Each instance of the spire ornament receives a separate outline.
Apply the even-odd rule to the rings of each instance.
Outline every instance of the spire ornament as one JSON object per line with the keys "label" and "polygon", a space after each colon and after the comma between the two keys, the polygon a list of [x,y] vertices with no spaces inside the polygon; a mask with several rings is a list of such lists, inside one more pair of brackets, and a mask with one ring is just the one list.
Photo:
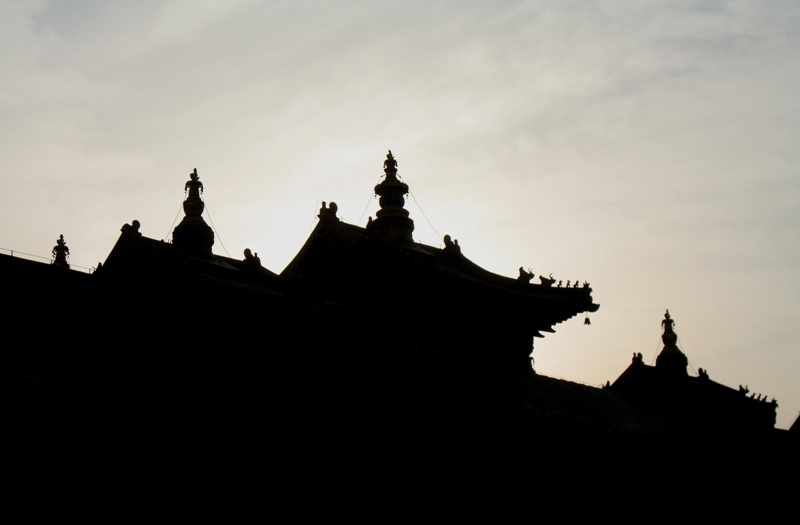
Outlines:
{"label": "spire ornament", "polygon": [[186,216],[195,217],[201,217],[204,210],[204,203],[201,198],[201,195],[203,191],[203,183],[199,181],[199,176],[195,167],[194,170],[190,175],[190,180],[185,183],[185,193],[188,195],[183,204],[183,208]]}
{"label": "spire ornament", "polygon": [[196,257],[209,258],[213,256],[212,249],[214,242],[214,232],[205,222],[202,217],[204,209],[204,203],[201,197],[203,190],[196,167],[190,174],[190,180],[185,183],[186,198],[183,203],[185,216],[181,222],[173,231],[173,244],[183,252]]}
{"label": "spire ornament", "polygon": [[665,347],[671,346],[675,346],[677,342],[677,334],[675,333],[673,328],[675,323],[671,317],[667,308],[664,318],[661,323],[663,330],[662,341]]}
{"label": "spire ornament", "polygon": [[671,317],[667,309],[661,324],[663,328],[662,340],[664,347],[656,359],[656,368],[672,376],[678,377],[687,376],[688,358],[677,346],[678,337],[673,328],[675,323]]}
{"label": "spire ornament", "polygon": [[409,218],[409,213],[404,207],[405,200],[404,196],[409,193],[409,186],[397,179],[397,162],[390,149],[383,164],[385,176],[384,180],[374,187],[374,193],[380,197],[379,202],[381,209],[377,211],[376,218],[371,227],[375,232],[389,240],[409,243],[413,242],[412,235],[414,227],[413,220]]}

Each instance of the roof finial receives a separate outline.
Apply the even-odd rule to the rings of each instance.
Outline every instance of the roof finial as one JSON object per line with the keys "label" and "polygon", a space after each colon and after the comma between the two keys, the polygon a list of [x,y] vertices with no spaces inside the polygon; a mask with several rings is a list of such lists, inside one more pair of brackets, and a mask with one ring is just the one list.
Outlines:
{"label": "roof finial", "polygon": [[667,309],[661,324],[663,328],[662,340],[664,347],[656,359],[656,368],[675,376],[687,376],[688,358],[677,346],[678,335],[672,330],[675,323],[671,317]]}
{"label": "roof finial", "polygon": [[53,259],[51,264],[58,267],[69,268],[70,266],[68,262],[69,249],[66,245],[65,240],[62,233],[57,240],[57,245],[52,249],[52,253]]}
{"label": "roof finial", "polygon": [[387,180],[397,180],[397,162],[393,156],[391,150],[388,150],[387,157],[383,164],[386,177]]}
{"label": "roof finial", "polygon": [[195,167],[193,171],[190,174],[190,180],[185,183],[185,192],[188,191],[188,195],[183,204],[184,211],[187,216],[195,217],[199,217],[202,215],[204,208],[204,204],[201,198],[201,195],[203,191],[203,183],[199,181],[199,176]]}
{"label": "roof finial", "polygon": [[185,183],[185,190],[187,196],[183,203],[183,207],[185,214],[184,218],[173,231],[173,244],[183,251],[192,255],[202,257],[212,257],[212,249],[214,242],[214,232],[205,222],[202,217],[204,209],[204,203],[200,196],[203,191],[203,183],[199,181],[199,177],[196,167],[190,174],[190,180]]}
{"label": "roof finial", "polygon": [[662,341],[665,346],[674,346],[677,341],[677,334],[674,332],[673,327],[675,323],[667,309],[664,318],[661,323],[663,328]]}
{"label": "roof finial", "polygon": [[379,201],[381,209],[376,214],[376,219],[372,225],[372,229],[388,239],[406,242],[413,242],[412,235],[414,227],[413,221],[408,217],[409,213],[404,207],[405,200],[404,196],[409,193],[409,186],[397,179],[397,163],[390,149],[383,164],[385,175],[385,179],[374,188],[375,194],[381,197]]}

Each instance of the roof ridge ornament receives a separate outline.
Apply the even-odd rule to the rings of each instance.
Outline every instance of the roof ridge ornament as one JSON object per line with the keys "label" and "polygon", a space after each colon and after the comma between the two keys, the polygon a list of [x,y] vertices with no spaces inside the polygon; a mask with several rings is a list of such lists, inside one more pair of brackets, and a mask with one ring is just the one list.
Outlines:
{"label": "roof ridge ornament", "polygon": [[665,346],[675,346],[677,342],[677,335],[673,329],[675,322],[671,317],[669,312],[667,308],[664,318],[661,322],[662,328],[663,328],[662,341]]}
{"label": "roof ridge ornament", "polygon": [[661,323],[663,329],[662,340],[664,347],[657,357],[656,362],[656,367],[670,375],[678,377],[684,377],[688,375],[688,358],[677,346],[678,337],[673,328],[675,322],[671,317],[667,308],[664,318]]}
{"label": "roof ridge ornament", "polygon": [[374,188],[374,193],[380,197],[379,201],[381,209],[376,212],[376,219],[371,225],[371,229],[381,236],[389,240],[409,243],[413,243],[412,233],[414,228],[413,220],[409,218],[409,212],[404,208],[405,200],[404,196],[409,193],[409,185],[397,179],[397,162],[390,149],[383,164],[385,179]]}
{"label": "roof ridge ornament", "polygon": [[188,254],[197,257],[208,258],[213,257],[212,249],[214,242],[214,232],[205,222],[202,217],[205,205],[201,197],[203,190],[203,184],[200,180],[196,167],[190,174],[190,180],[185,183],[184,189],[187,196],[183,203],[185,216],[173,231],[173,245]]}
{"label": "roof ridge ornament", "polygon": [[53,266],[65,268],[69,269],[70,267],[68,260],[69,254],[69,249],[66,244],[63,234],[57,239],[57,243],[52,250],[53,261],[52,259],[51,263]]}
{"label": "roof ridge ornament", "polygon": [[446,253],[450,253],[456,255],[461,255],[461,248],[459,244],[457,239],[452,239],[450,235],[446,234],[443,239],[444,243],[444,247],[443,251]]}
{"label": "roof ridge ornament", "polygon": [[384,168],[385,175],[387,180],[397,180],[397,166],[398,164],[391,151],[392,150],[388,150],[387,157],[383,164]]}
{"label": "roof ridge ornament", "polygon": [[321,206],[319,213],[317,217],[322,221],[333,221],[337,222],[340,220],[336,215],[338,211],[338,206],[335,202],[331,202],[329,206],[327,205],[326,201],[322,201]]}
{"label": "roof ridge ornament", "polygon": [[204,210],[204,203],[202,200],[201,196],[203,192],[203,184],[199,179],[197,168],[194,168],[193,172],[190,173],[190,180],[186,182],[184,190],[187,196],[183,204],[183,208],[186,216],[196,217],[200,217]]}

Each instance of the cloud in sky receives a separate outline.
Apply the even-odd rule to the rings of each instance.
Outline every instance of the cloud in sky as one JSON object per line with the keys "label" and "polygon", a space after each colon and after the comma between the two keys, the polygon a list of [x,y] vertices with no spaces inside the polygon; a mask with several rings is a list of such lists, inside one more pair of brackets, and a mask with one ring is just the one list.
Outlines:
{"label": "cloud in sky", "polygon": [[633,351],[655,356],[664,308],[670,308],[692,366],[710,369],[711,378],[735,387],[740,383],[780,399],[779,426],[787,427],[800,411],[799,363],[791,332],[800,307],[800,222],[795,218],[800,195],[798,170],[800,7],[794,2],[435,2],[184,2],[0,2],[0,144],[0,247],[46,256],[60,233],[68,239],[74,265],[92,266],[107,256],[122,224],[138,218],[147,237],[166,238],[183,197],[183,182],[197,166],[218,238],[234,258],[250,246],[271,270],[281,271],[308,235],[321,200],[336,201],[345,221],[363,224],[378,207],[370,195],[389,147],[414,195],[409,204],[419,240],[437,246],[445,232],[459,239],[466,255],[492,271],[513,276],[520,265],[565,280],[590,280],[601,308],[589,328],[572,319],[535,346],[538,371],[596,385],[617,378]]}

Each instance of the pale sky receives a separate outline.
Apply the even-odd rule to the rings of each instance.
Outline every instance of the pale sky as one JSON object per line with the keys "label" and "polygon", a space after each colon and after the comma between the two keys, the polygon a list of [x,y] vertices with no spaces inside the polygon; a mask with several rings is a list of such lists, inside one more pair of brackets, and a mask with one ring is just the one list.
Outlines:
{"label": "pale sky", "polygon": [[343,221],[362,225],[379,208],[371,190],[380,180],[385,153],[391,148],[413,197],[408,204],[418,241],[440,247],[445,233],[459,240],[464,255],[493,272],[515,278],[520,265],[555,279],[589,281],[600,309],[585,327],[581,316],[556,326],[556,332],[534,342],[537,372],[597,386],[617,379],[637,351],[651,364],[660,349],[661,318],[668,307],[693,374],[702,366],[715,381],[779,399],[777,427],[788,428],[800,412],[800,353],[795,339],[800,317],[800,147],[800,3],[793,1],[338,1],[0,1],[0,249],[48,257],[58,235],[65,234],[73,267],[91,268],[108,256],[123,224],[138,219],[145,237],[168,239],[183,199],[184,184],[195,166],[205,187],[206,219],[216,230],[215,253],[239,258],[250,247],[269,269],[279,274],[308,237],[321,201],[336,201]]}

